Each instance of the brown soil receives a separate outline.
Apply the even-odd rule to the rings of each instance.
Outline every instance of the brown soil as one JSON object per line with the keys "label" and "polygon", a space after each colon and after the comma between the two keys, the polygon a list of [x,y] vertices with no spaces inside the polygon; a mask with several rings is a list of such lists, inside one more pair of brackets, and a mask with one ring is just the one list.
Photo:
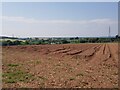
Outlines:
{"label": "brown soil", "polygon": [[15,66],[15,71],[20,70],[26,72],[29,74],[31,74],[34,79],[30,78],[30,80],[24,81],[20,81],[9,83],[10,82],[5,82],[6,78],[7,77],[3,77],[3,88],[13,88],[17,87],[22,88],[41,88],[39,87],[46,88],[71,88],[69,87],[76,88],[117,88],[118,86],[118,44],[116,43],[109,43],[107,44],[67,44],[61,45],[41,45],[21,46],[7,46],[3,47],[2,57],[2,61],[3,65],[2,66],[3,74],[7,72],[9,72],[10,67],[9,64],[16,64],[19,66]]}

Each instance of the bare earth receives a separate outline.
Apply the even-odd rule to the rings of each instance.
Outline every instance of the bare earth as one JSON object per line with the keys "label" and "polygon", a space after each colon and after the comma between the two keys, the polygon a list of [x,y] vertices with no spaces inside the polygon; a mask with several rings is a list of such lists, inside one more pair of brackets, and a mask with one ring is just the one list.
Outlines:
{"label": "bare earth", "polygon": [[[2,64],[3,76],[3,88],[14,88],[12,87],[21,88],[71,88],[69,87],[76,88],[118,88],[118,44],[116,43],[111,43],[107,44],[79,44],[49,45],[41,45],[21,46],[7,46],[3,47],[2,57],[2,61],[3,65]],[[17,73],[14,72],[19,72]]]}

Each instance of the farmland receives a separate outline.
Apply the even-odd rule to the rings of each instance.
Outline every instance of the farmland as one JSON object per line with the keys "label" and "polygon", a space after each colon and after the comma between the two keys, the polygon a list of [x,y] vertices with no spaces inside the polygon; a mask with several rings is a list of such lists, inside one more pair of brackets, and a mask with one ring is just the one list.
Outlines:
{"label": "farmland", "polygon": [[39,45],[34,45],[14,46],[3,46],[2,55],[2,60],[3,66],[2,64],[3,75],[3,79],[2,77],[3,83],[3,88],[55,88],[71,88],[69,87],[76,88],[118,88],[118,44],[116,43],[89,43],[85,44],[67,44]]}

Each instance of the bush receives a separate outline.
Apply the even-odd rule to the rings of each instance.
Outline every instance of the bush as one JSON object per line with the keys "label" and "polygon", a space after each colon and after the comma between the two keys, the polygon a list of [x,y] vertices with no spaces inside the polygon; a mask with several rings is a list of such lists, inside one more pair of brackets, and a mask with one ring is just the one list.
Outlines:
{"label": "bush", "polygon": [[70,42],[66,40],[62,40],[62,44],[65,44],[70,43]]}
{"label": "bush", "polygon": [[13,45],[21,45],[21,43],[22,41],[15,40],[17,41],[13,41]]}
{"label": "bush", "polygon": [[13,42],[9,40],[5,41],[2,41],[2,46],[6,46],[13,45]]}

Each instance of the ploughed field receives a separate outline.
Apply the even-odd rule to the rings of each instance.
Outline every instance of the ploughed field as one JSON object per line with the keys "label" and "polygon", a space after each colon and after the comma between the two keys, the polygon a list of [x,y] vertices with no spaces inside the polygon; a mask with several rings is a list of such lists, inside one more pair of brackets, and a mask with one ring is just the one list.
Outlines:
{"label": "ploughed field", "polygon": [[2,77],[3,88],[15,88],[13,87],[20,88],[72,88],[118,88],[118,44],[116,43],[106,43],[108,44],[102,43],[104,44],[71,44],[51,45],[40,45],[20,46],[4,46],[2,49],[2,67],[3,73]]}

